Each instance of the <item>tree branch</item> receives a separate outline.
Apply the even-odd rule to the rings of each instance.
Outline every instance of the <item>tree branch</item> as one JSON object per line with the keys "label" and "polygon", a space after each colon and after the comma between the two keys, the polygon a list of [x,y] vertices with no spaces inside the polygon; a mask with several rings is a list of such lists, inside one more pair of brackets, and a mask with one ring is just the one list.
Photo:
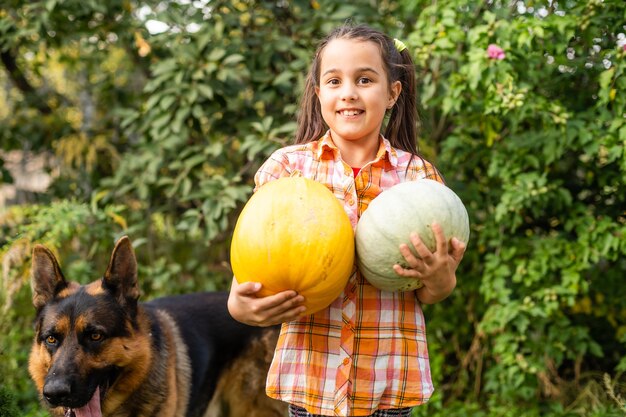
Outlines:
{"label": "tree branch", "polygon": [[9,50],[0,51],[0,58],[11,80],[15,86],[17,88],[23,93],[26,98],[32,100],[32,101],[39,112],[45,115],[52,113],[52,109],[39,97],[34,87],[30,84],[17,64],[16,55],[13,49],[7,49]]}

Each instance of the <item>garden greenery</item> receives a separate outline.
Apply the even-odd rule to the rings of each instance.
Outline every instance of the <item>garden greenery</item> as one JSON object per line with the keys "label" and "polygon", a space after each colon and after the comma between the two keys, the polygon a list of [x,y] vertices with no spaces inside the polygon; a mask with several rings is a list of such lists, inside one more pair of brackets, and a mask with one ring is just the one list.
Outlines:
{"label": "garden greenery", "polygon": [[7,154],[45,157],[54,180],[46,193],[25,197],[17,204],[0,210],[1,303],[0,328],[0,409],[11,415],[44,416],[26,370],[33,312],[28,282],[30,255],[34,243],[45,243],[58,255],[68,278],[88,283],[104,271],[114,239],[129,234],[137,250],[143,298],[192,291],[226,289],[231,278],[228,255],[230,236],[239,211],[252,192],[252,175],[271,151],[290,142],[304,78],[317,40],[346,19],[380,28],[407,44],[417,64],[421,123],[420,150],[435,163],[469,209],[472,238],[458,273],[458,287],[449,299],[425,309],[436,393],[429,404],[415,411],[417,416],[623,416],[626,362],[626,156],[626,7],[621,0],[553,1],[400,0],[396,1],[194,1],[4,0],[0,6],[0,146],[0,175],[5,184],[12,181]]}

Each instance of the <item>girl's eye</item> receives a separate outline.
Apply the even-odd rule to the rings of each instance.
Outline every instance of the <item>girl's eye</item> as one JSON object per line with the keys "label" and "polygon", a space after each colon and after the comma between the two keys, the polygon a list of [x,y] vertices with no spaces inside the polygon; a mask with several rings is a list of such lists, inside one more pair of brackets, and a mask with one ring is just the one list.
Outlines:
{"label": "girl's eye", "polygon": [[56,345],[58,341],[57,340],[54,336],[47,336],[45,340],[47,345]]}
{"label": "girl's eye", "polygon": [[335,79],[331,79],[327,81],[327,84],[332,85],[337,85],[339,84],[339,80]]}
{"label": "girl's eye", "polygon": [[360,78],[359,81],[360,84],[367,84],[371,83],[371,80],[369,78],[363,77],[364,78]]}

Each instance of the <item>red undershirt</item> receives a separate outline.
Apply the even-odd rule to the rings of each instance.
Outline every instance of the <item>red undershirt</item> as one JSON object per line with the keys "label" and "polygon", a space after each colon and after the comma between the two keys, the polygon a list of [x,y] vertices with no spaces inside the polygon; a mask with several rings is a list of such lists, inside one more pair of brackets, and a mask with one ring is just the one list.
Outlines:
{"label": "red undershirt", "polygon": [[356,168],[352,167],[353,172],[354,174],[355,179],[358,174],[361,168]]}

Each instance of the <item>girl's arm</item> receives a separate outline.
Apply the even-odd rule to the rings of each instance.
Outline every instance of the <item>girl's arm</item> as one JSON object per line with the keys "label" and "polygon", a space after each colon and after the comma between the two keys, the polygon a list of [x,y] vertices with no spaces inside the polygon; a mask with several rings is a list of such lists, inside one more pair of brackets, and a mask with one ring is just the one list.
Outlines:
{"label": "girl's arm", "polygon": [[415,291],[417,296],[423,304],[433,304],[447,298],[456,286],[456,270],[463,257],[466,247],[464,243],[455,238],[447,241],[440,225],[433,223],[432,228],[436,241],[436,248],[433,253],[426,247],[417,234],[411,233],[410,239],[419,257],[414,256],[407,244],[400,244],[400,251],[411,268],[406,270],[399,265],[394,265],[395,272],[402,277],[421,280],[424,286]]}
{"label": "girl's arm", "polygon": [[236,320],[245,324],[264,327],[298,319],[306,309],[302,304],[304,300],[303,296],[299,295],[294,291],[285,291],[269,296],[260,298],[256,295],[261,288],[261,284],[253,282],[238,283],[234,276],[233,279],[228,301],[228,309],[232,317]]}

